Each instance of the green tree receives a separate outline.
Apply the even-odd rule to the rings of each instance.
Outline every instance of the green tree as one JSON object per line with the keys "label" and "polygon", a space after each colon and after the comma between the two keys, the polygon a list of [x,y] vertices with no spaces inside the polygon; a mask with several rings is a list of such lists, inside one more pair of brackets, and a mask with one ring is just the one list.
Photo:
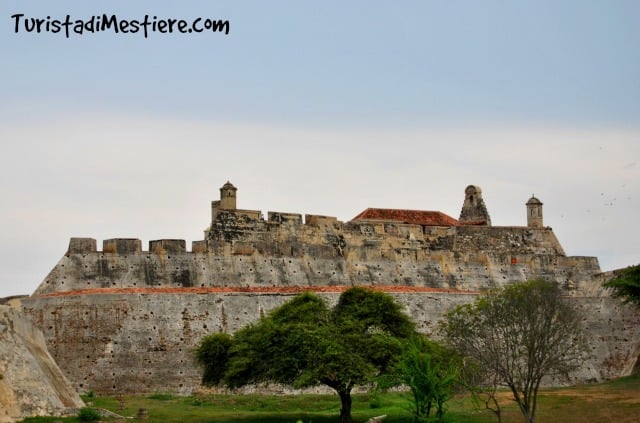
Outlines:
{"label": "green tree", "polygon": [[626,267],[626,269],[614,272],[614,278],[605,283],[604,286],[612,289],[614,297],[621,298],[626,302],[635,304],[636,306],[640,307],[640,265]]}
{"label": "green tree", "polygon": [[461,367],[460,357],[452,351],[435,342],[430,340],[424,335],[420,335],[411,338],[406,344],[398,364],[398,374],[400,381],[409,387],[412,393],[414,409],[414,421],[418,423],[426,422],[430,415],[435,405],[437,421],[441,421],[444,416],[445,404],[454,394]]}
{"label": "green tree", "polygon": [[487,378],[494,378],[495,382],[510,389],[527,423],[534,423],[538,390],[544,376],[568,378],[569,372],[579,368],[582,357],[586,350],[578,313],[562,298],[560,289],[556,283],[538,279],[509,285],[503,289],[490,292],[470,304],[457,307],[447,314],[442,324],[443,333],[448,343],[463,355],[475,361],[479,367],[485,370]]}
{"label": "green tree", "polygon": [[[209,367],[224,368],[224,377],[220,381],[231,387],[238,387],[246,384],[276,382],[299,388],[324,384],[337,391],[341,401],[340,421],[344,423],[351,422],[351,392],[354,386],[370,382],[393,369],[395,361],[401,354],[403,341],[415,333],[415,326],[389,295],[360,288],[352,288],[342,293],[336,306],[330,309],[320,297],[312,293],[301,294],[272,311],[256,323],[241,329],[233,336],[226,365],[207,359],[208,355],[197,356],[207,373]],[[216,379],[204,380],[204,384],[217,384]],[[207,349],[202,342],[200,348]]]}
{"label": "green tree", "polygon": [[232,338],[229,334],[221,333],[216,333],[205,336],[202,340],[195,352],[197,361],[201,363],[212,363],[204,368],[202,379],[203,384],[210,385],[215,385],[220,383],[223,379],[229,357],[229,350],[232,344]]}

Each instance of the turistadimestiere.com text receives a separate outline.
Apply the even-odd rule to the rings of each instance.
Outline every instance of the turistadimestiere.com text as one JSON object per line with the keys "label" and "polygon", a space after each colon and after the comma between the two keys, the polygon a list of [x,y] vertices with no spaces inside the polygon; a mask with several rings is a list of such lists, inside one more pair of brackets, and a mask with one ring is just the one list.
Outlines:
{"label": "turistadimestiere.com text", "polygon": [[199,17],[191,19],[161,18],[151,15],[146,15],[139,19],[124,19],[115,14],[94,15],[85,19],[77,19],[68,14],[59,18],[49,16],[43,17],[31,17],[21,13],[11,15],[14,33],[58,34],[63,35],[67,38],[103,32],[109,32],[120,35],[138,34],[148,38],[152,33],[167,34],[185,34],[220,33],[229,34],[230,28],[229,20],[206,18]]}

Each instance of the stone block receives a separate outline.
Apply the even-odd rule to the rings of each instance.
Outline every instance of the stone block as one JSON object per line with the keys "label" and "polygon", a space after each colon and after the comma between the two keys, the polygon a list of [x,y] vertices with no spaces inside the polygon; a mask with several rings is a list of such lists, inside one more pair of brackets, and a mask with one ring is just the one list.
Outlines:
{"label": "stone block", "polygon": [[103,240],[103,253],[113,253],[122,255],[131,254],[136,254],[142,252],[141,241],[140,239],[126,238],[118,238],[114,239]]}
{"label": "stone block", "polygon": [[317,226],[332,225],[337,222],[337,217],[318,215],[305,214],[305,223],[308,225]]}
{"label": "stone block", "polygon": [[204,239],[200,241],[193,241],[192,244],[192,252],[195,253],[205,253],[208,251],[207,247],[207,243]]}
{"label": "stone block", "polygon": [[273,212],[269,211],[268,214],[268,221],[271,222],[286,223],[290,223],[298,225],[302,225],[302,215],[300,214],[293,213]]}
{"label": "stone block", "polygon": [[97,250],[97,246],[96,239],[92,238],[86,238],[74,237],[70,239],[67,254],[84,254],[95,253]]}
{"label": "stone block", "polygon": [[186,252],[186,245],[185,240],[175,239],[162,239],[160,240],[154,240],[149,242],[149,252],[157,254],[168,253],[174,254]]}

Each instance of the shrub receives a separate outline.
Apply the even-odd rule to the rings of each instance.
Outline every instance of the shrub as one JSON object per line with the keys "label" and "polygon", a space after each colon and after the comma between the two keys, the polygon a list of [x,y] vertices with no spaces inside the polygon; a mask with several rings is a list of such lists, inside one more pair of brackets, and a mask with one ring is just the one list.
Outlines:
{"label": "shrub", "polygon": [[101,419],[101,415],[99,411],[93,408],[89,407],[85,407],[81,409],[80,409],[77,416],[80,421],[97,421]]}
{"label": "shrub", "polygon": [[377,395],[375,395],[370,399],[369,406],[372,409],[382,408],[382,403],[380,397]]}
{"label": "shrub", "polygon": [[171,394],[167,393],[154,393],[148,396],[149,400],[150,399],[165,401],[171,400],[175,397]]}

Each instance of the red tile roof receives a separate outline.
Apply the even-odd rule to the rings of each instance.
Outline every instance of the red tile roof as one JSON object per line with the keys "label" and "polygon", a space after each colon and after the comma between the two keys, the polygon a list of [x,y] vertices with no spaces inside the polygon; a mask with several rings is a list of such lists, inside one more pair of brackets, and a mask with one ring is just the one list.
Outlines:
{"label": "red tile roof", "polygon": [[390,209],[368,208],[351,220],[379,220],[394,221],[407,224],[413,224],[427,226],[458,226],[462,224],[459,221],[441,212],[437,211],[404,210],[396,209]]}

